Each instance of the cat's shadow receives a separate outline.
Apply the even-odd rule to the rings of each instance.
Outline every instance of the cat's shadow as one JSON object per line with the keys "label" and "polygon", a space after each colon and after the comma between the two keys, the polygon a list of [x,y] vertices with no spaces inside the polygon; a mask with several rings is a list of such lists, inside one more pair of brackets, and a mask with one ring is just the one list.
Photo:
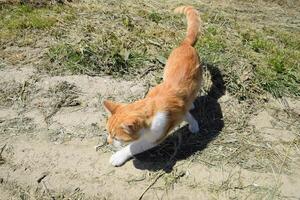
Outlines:
{"label": "cat's shadow", "polygon": [[226,90],[220,70],[215,66],[205,63],[202,65],[209,73],[211,77],[212,85],[210,89],[207,93],[207,95],[198,97],[195,101],[195,109],[191,111],[192,114],[198,122],[200,126],[200,130],[198,134],[193,134],[189,132],[187,125],[174,131],[165,141],[158,146],[152,149],[137,155],[134,157],[133,162],[134,166],[139,169],[146,169],[152,171],[157,171],[162,169],[167,172],[170,172],[177,161],[185,159],[202,150],[219,134],[224,126],[222,110],[218,101],[219,98],[224,95]]}

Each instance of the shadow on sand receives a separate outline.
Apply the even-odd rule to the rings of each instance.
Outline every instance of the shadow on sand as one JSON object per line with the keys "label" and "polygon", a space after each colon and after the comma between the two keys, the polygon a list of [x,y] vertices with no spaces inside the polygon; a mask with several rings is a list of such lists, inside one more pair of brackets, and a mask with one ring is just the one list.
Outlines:
{"label": "shadow on sand", "polygon": [[223,117],[220,105],[217,100],[225,94],[225,85],[221,74],[218,68],[208,64],[204,64],[204,65],[211,75],[212,85],[207,95],[198,97],[195,101],[195,109],[191,111],[192,114],[198,122],[200,126],[200,132],[197,134],[193,134],[189,132],[187,125],[175,131],[162,143],[158,146],[150,150],[137,155],[133,161],[134,166],[139,169],[146,169],[152,171],[157,171],[162,169],[167,172],[173,171],[172,170],[177,161],[185,159],[191,156],[195,153],[204,149],[221,131],[224,126]]}

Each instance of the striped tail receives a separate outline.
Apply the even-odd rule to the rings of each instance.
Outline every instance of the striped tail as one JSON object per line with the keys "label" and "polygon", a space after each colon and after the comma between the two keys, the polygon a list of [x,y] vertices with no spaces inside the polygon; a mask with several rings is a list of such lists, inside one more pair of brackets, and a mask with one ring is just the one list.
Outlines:
{"label": "striped tail", "polygon": [[197,38],[199,30],[200,24],[200,18],[197,10],[195,9],[191,6],[179,6],[181,7],[177,7],[174,11],[176,13],[182,13],[186,15],[187,19],[188,26],[187,27],[187,32],[186,37],[183,41],[182,44],[185,44],[183,43],[193,46],[197,42]]}

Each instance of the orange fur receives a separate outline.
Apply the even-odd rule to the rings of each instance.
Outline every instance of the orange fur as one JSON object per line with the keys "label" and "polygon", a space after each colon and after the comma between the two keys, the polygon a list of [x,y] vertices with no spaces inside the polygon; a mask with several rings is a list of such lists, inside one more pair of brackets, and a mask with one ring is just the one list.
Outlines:
{"label": "orange fur", "polygon": [[165,138],[168,134],[176,125],[182,121],[185,115],[190,109],[200,87],[200,83],[202,78],[202,70],[197,52],[192,46],[196,43],[200,22],[198,13],[192,6],[183,6],[175,9],[175,12],[180,13],[184,13],[187,17],[188,25],[186,38],[183,41],[180,46],[172,51],[167,61],[164,72],[163,81],[162,83],[151,89],[145,98],[129,104],[121,104],[108,101],[104,101],[104,105],[105,107],[111,115],[108,119],[107,124],[107,129],[109,133],[108,142],[112,144],[112,139],[115,139],[127,142],[136,140],[140,137],[138,133],[141,129],[149,128],[155,114],[159,112],[164,112],[168,113],[168,123],[165,132],[158,142]]}

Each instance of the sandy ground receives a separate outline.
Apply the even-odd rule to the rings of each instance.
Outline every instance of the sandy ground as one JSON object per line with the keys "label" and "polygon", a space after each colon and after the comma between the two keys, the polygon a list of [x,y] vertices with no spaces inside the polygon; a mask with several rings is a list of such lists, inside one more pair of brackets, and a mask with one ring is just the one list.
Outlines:
{"label": "sandy ground", "polygon": [[[274,128],[274,118],[271,108],[284,109],[283,105],[274,100],[262,109],[257,111],[250,119],[249,124],[267,142],[278,142],[278,154],[284,154],[280,170],[272,172],[257,171],[236,166],[228,165],[211,165],[205,162],[193,161],[193,154],[188,158],[177,161],[170,172],[166,172],[148,160],[136,158],[127,162],[124,166],[117,168],[110,166],[108,161],[113,151],[105,145],[96,152],[94,146],[104,142],[106,115],[101,105],[101,101],[106,98],[127,102],[142,97],[147,90],[146,84],[141,81],[128,81],[118,80],[107,77],[90,77],[82,75],[58,77],[50,77],[46,75],[39,75],[34,68],[28,67],[17,68],[6,66],[0,70],[0,84],[14,83],[29,83],[29,87],[23,87],[19,92],[27,94],[27,88],[31,90],[26,99],[14,98],[12,103],[0,106],[0,151],[2,147],[0,170],[0,199],[123,199],[139,199],[144,191],[146,192],[142,199],[264,199],[300,199],[300,152],[295,141],[299,139],[299,131],[289,130],[287,126],[279,128]],[[219,101],[225,120],[229,107],[235,106],[231,97],[225,94]],[[72,85],[71,92],[58,93],[50,89],[62,83]],[[292,99],[286,99],[287,105],[300,115],[300,102]],[[63,93],[74,95],[68,104],[64,101],[60,104]],[[280,143],[290,143],[291,148],[280,151]],[[284,166],[289,162],[289,170],[285,173]],[[159,163],[163,165],[169,162],[167,158]],[[201,156],[201,150],[194,153]],[[248,159],[259,159],[259,157],[250,157]],[[215,140],[218,141],[218,135]]]}

